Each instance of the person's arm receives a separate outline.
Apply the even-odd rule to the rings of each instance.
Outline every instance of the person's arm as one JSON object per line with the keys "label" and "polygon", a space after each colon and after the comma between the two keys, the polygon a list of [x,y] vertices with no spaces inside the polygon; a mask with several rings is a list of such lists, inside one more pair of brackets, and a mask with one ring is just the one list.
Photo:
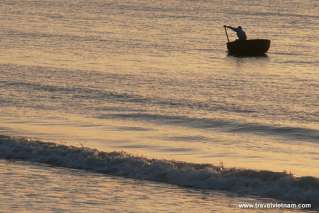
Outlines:
{"label": "person's arm", "polygon": [[234,28],[230,26],[225,25],[223,26],[232,30],[235,31],[235,28]]}

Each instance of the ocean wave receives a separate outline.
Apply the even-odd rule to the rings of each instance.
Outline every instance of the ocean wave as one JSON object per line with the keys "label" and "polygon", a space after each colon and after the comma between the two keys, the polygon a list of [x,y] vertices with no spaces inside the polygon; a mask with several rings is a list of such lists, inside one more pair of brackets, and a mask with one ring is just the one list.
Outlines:
{"label": "ocean wave", "polygon": [[50,93],[52,98],[56,99],[56,96],[71,97],[74,99],[86,100],[91,99],[97,101],[105,101],[109,100],[113,102],[126,103],[154,105],[159,106],[170,107],[174,107],[203,110],[214,111],[230,112],[241,113],[254,113],[254,110],[243,109],[242,107],[232,106],[226,106],[222,104],[214,103],[209,104],[209,103],[204,102],[181,99],[180,100],[163,98],[154,98],[132,93],[122,92],[116,92],[112,90],[101,90],[101,89],[76,86],[68,86],[50,85],[38,82],[26,82],[22,80],[16,81],[12,81],[0,80],[0,83],[7,88],[18,90],[27,91],[31,94],[44,92],[45,93]]}
{"label": "ocean wave", "polygon": [[314,177],[294,177],[293,175],[282,172],[260,171],[229,168],[207,164],[198,164],[174,161],[142,158],[134,156],[124,152],[103,152],[93,149],[82,147],[69,146],[19,138],[19,139],[6,136],[0,136],[0,158],[8,160],[17,160],[40,163],[44,163],[49,165],[69,168],[80,169],[106,174],[131,178],[142,180],[147,180],[167,183],[187,187],[191,187],[203,189],[218,190],[235,193],[241,195],[258,196],[305,203],[311,203],[315,208],[319,208],[319,179]]}
{"label": "ocean wave", "polygon": [[211,118],[196,118],[185,116],[175,116],[155,114],[145,113],[124,113],[118,114],[115,113],[111,114],[105,115],[98,117],[104,119],[123,119],[140,120],[150,122],[165,124],[184,126],[194,128],[207,129],[211,128],[220,129],[227,132],[242,133],[249,133],[263,135],[277,136],[286,138],[291,139],[301,139],[306,140],[310,142],[318,143],[319,139],[319,131],[315,129],[307,128],[303,127],[283,126],[267,124],[257,123],[248,123],[242,122],[235,120],[217,119]]}

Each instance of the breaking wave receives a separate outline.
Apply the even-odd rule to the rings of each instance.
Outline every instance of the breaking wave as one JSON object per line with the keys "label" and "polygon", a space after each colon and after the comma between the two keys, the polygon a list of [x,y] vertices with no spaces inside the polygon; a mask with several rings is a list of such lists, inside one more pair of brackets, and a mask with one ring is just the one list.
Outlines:
{"label": "breaking wave", "polygon": [[207,164],[196,164],[183,162],[164,160],[150,159],[133,156],[124,152],[102,152],[95,149],[63,145],[38,141],[33,141],[26,139],[18,139],[6,136],[0,136],[0,158],[8,160],[17,160],[40,163],[44,163],[49,165],[69,168],[80,169],[101,173],[143,180],[157,181],[181,186],[198,188],[202,189],[219,190],[245,195],[259,196],[303,203],[311,203],[315,208],[319,208],[319,179],[314,177],[294,177],[293,175],[282,172],[260,171],[229,168]]}

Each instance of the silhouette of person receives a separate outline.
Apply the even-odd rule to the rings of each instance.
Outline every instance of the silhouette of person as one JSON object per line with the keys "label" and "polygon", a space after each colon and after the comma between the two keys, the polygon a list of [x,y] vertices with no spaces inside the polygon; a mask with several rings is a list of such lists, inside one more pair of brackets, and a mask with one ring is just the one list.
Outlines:
{"label": "silhouette of person", "polygon": [[243,30],[241,26],[239,26],[236,28],[229,26],[224,25],[224,27],[228,28],[234,31],[234,33],[235,31],[239,40],[247,40],[247,37],[245,31]]}

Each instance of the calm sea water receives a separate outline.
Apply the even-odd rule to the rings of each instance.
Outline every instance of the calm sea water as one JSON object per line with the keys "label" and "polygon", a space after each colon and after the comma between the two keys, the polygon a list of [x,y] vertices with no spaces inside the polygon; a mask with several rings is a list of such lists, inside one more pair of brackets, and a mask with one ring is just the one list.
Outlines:
{"label": "calm sea water", "polygon": [[[156,1],[132,0],[123,1],[101,0],[22,0],[2,0],[0,8],[0,130],[2,135],[21,136],[70,145],[91,147],[103,151],[123,151],[152,158],[178,160],[196,163],[222,164],[226,167],[233,167],[293,172],[297,176],[319,176],[319,57],[319,2],[315,0],[222,1],[160,0]],[[267,58],[237,58],[226,55],[224,24],[244,26],[249,38],[267,38],[273,41]],[[113,194],[123,199],[127,198],[126,193],[138,193],[135,182],[129,182],[86,174],[80,176],[91,178],[129,186],[124,194]],[[32,173],[33,166],[9,164],[10,171],[18,173],[10,177],[18,181],[20,169]],[[173,193],[172,197],[193,192],[174,190],[166,186],[152,186],[148,190],[168,190]],[[53,170],[40,167],[41,173],[52,176]],[[72,172],[63,170],[59,174],[69,177]],[[32,186],[30,194],[36,193],[37,189]],[[225,197],[225,203],[230,203],[232,198]],[[225,204],[224,210],[234,211]],[[191,195],[193,200],[200,199],[195,195]],[[35,179],[30,186],[37,184]],[[233,40],[234,35],[228,32]]]}

